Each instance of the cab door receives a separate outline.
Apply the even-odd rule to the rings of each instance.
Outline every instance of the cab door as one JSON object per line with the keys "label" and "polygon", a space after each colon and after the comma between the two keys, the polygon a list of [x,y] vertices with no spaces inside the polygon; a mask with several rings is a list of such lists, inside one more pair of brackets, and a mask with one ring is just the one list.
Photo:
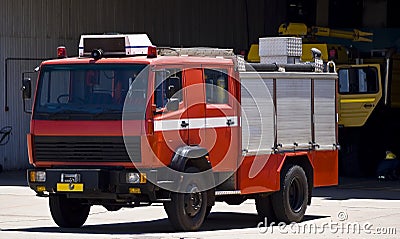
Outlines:
{"label": "cab door", "polygon": [[165,66],[159,66],[154,70],[154,86],[151,87],[153,91],[153,99],[152,104],[155,109],[154,113],[154,136],[149,139],[152,150],[155,156],[155,165],[169,165],[172,158],[177,149],[181,147],[189,144],[189,130],[188,113],[186,105],[188,104],[186,94],[183,88],[183,77],[182,66],[178,65],[167,65]]}
{"label": "cab door", "polygon": [[206,136],[205,146],[208,150],[210,158],[214,171],[219,172],[233,172],[237,170],[240,149],[239,144],[240,140],[239,131],[240,107],[237,99],[238,93],[237,81],[233,78],[233,68],[227,66],[223,68],[210,66],[204,68],[205,93],[206,101],[206,123],[205,132]]}
{"label": "cab door", "polygon": [[203,72],[201,68],[188,68],[183,70],[183,79],[185,100],[184,102],[186,110],[185,114],[188,118],[181,118],[181,127],[188,129],[188,134],[187,145],[197,145],[201,146],[204,144],[205,140],[204,130],[206,122],[205,105],[204,87],[203,80]]}
{"label": "cab door", "polygon": [[382,97],[382,88],[380,71],[380,67],[377,65],[356,65],[339,67],[338,73],[339,83],[339,125],[343,125],[345,127],[359,127],[364,125]]}

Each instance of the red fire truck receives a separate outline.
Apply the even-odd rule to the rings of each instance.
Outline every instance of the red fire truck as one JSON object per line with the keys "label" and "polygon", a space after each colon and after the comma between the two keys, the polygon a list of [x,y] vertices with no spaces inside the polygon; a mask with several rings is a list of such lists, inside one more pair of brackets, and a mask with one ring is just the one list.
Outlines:
{"label": "red fire truck", "polygon": [[[337,184],[338,155],[336,101],[336,73],[315,72],[312,64],[263,65],[257,64],[249,65],[226,49],[195,48],[179,49],[154,47],[146,35],[134,35],[82,35],[78,57],[67,57],[65,48],[58,48],[58,59],[41,62],[34,96],[30,132],[27,136],[29,159],[34,168],[27,171],[29,186],[41,197],[48,197],[51,214],[56,224],[62,227],[80,227],[85,223],[92,205],[101,205],[111,212],[126,207],[148,206],[154,203],[162,203],[175,230],[190,231],[199,229],[217,200],[236,205],[253,198],[260,217],[289,223],[301,221],[311,200],[312,188]],[[31,98],[31,80],[23,79],[23,98]]]}

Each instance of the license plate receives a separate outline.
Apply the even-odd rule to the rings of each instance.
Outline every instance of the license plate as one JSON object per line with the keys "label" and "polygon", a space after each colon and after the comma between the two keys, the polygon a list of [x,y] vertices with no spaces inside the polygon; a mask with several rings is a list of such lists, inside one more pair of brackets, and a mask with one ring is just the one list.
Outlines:
{"label": "license plate", "polygon": [[57,183],[57,191],[60,192],[83,192],[84,186],[84,184],[80,183]]}

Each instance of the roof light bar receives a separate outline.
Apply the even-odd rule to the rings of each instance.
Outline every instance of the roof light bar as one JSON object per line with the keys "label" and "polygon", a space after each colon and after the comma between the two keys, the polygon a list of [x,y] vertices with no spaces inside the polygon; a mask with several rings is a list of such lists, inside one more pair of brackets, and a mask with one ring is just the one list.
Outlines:
{"label": "roof light bar", "polygon": [[99,49],[103,49],[103,56],[119,56],[123,55],[124,56],[147,55],[148,51],[148,47],[153,45],[149,38],[146,34],[117,34],[113,35],[82,35],[80,39],[79,48],[79,57],[87,56],[91,56],[93,51]]}

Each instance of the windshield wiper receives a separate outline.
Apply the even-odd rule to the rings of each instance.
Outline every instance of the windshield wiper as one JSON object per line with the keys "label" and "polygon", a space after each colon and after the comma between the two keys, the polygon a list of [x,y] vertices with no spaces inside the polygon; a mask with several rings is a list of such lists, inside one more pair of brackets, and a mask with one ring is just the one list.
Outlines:
{"label": "windshield wiper", "polygon": [[[94,114],[93,117],[93,118],[97,119],[105,117],[106,118],[116,119],[117,117],[115,116],[120,115],[122,115],[122,110],[120,109],[103,109],[102,111]],[[120,118],[119,116],[118,119]]]}
{"label": "windshield wiper", "polygon": [[51,119],[70,119],[72,113],[77,113],[71,110],[69,110],[63,109],[65,110],[61,110],[54,112],[49,113],[48,118]]}
{"label": "windshield wiper", "polygon": [[73,116],[78,116],[76,115],[83,116],[91,115],[93,114],[87,111],[87,110],[69,109],[65,109],[61,110],[53,112],[49,112],[48,114],[48,118],[51,119],[70,119],[72,115]]}
{"label": "windshield wiper", "polygon": [[60,113],[62,112],[41,112],[40,111],[33,113],[37,116],[46,117],[48,119],[69,119],[69,115],[63,114]]}
{"label": "windshield wiper", "polygon": [[122,109],[104,109],[100,108],[94,109],[85,109],[81,108],[83,109],[62,109],[54,111],[50,111],[42,112],[39,111],[35,113],[39,116],[46,117],[47,119],[54,120],[66,120],[74,118],[80,119],[78,118],[93,119],[120,119],[122,114]]}

